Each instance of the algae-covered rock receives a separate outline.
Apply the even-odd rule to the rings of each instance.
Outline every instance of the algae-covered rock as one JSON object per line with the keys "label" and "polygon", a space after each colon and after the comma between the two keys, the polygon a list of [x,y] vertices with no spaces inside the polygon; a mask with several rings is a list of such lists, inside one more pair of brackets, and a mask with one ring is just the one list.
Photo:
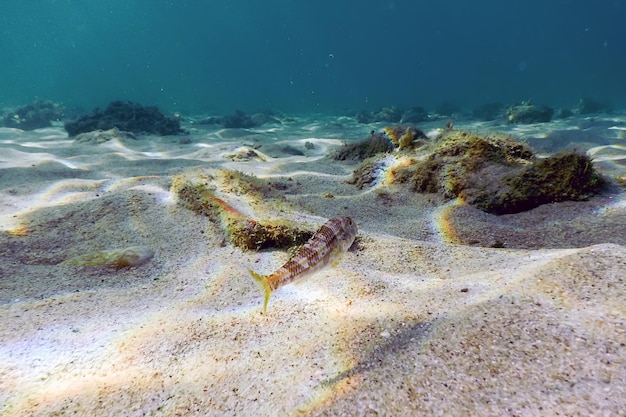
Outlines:
{"label": "algae-covered rock", "polygon": [[313,235],[313,231],[303,230],[299,229],[289,222],[259,222],[249,219],[244,220],[231,223],[228,231],[231,242],[238,247],[249,250],[259,250],[271,248],[288,248],[306,243]]}
{"label": "algae-covered rock", "polygon": [[514,213],[529,210],[542,204],[563,201],[578,201],[587,199],[604,185],[604,180],[596,173],[588,156],[569,151],[546,159],[538,159],[527,145],[511,137],[499,135],[483,136],[463,131],[447,130],[435,144],[431,154],[427,157],[412,164],[394,169],[392,177],[395,182],[410,184],[415,191],[423,193],[438,193],[448,198],[460,197],[466,202],[486,212],[497,214]]}
{"label": "algae-covered rock", "polygon": [[509,106],[506,111],[507,116],[510,123],[528,124],[549,122],[551,120],[555,110],[547,106],[541,106],[535,105],[529,102],[522,102],[522,103]]}
{"label": "algae-covered rock", "polygon": [[221,122],[222,126],[226,128],[240,128],[244,129],[249,128],[260,126],[260,123],[241,110],[236,110],[233,114],[222,117]]}
{"label": "algae-covered rock", "polygon": [[420,123],[429,120],[429,115],[427,111],[422,107],[416,106],[418,107],[413,107],[406,110],[403,114],[400,123]]}
{"label": "algae-covered rock", "polygon": [[509,136],[499,135],[482,136],[469,132],[454,130],[446,130],[434,145],[434,150],[427,158],[412,165],[398,169],[394,176],[398,182],[410,182],[416,191],[429,193],[438,192],[447,197],[452,198],[457,197],[461,190],[468,188],[476,173],[489,164],[501,164],[507,166],[526,164],[534,158],[531,148]]}
{"label": "algae-covered rock", "polygon": [[150,248],[142,246],[130,247],[120,249],[99,251],[75,257],[63,262],[68,265],[83,266],[101,266],[110,267],[118,269],[139,266],[143,264],[152,258],[154,253]]}
{"label": "algae-covered rock", "polygon": [[334,156],[334,159],[339,160],[363,160],[381,153],[391,152],[394,148],[394,145],[384,132],[380,133],[372,131],[369,138],[340,148]]}
{"label": "algae-covered rock", "polygon": [[422,146],[428,138],[424,133],[424,132],[412,125],[405,126],[401,125],[396,125],[394,126],[389,126],[382,129],[382,133],[390,140],[395,147],[401,150]]}
{"label": "algae-covered rock", "polygon": [[575,109],[575,113],[583,115],[593,114],[603,112],[610,112],[612,108],[608,105],[595,100],[589,97],[585,97],[580,99]]}
{"label": "algae-covered rock", "polygon": [[419,147],[425,144],[428,139],[424,132],[412,125],[392,125],[384,128],[379,132],[372,130],[369,138],[352,144],[347,145],[339,149],[333,157],[337,160],[356,160],[361,161],[379,154],[390,152],[397,148],[401,150],[411,149]]}
{"label": "algae-covered rock", "polygon": [[64,116],[64,110],[61,105],[50,101],[40,100],[36,101],[11,112],[3,118],[2,125],[6,127],[16,128],[24,130],[31,130],[52,126],[51,121],[60,121]]}
{"label": "algae-covered rock", "polygon": [[397,123],[401,121],[403,113],[400,109],[394,106],[389,107],[383,107],[378,110],[374,111],[361,111],[356,114],[356,118],[359,123],[367,123],[382,122]]}
{"label": "algae-covered rock", "polygon": [[504,177],[501,182],[500,186],[493,190],[477,193],[469,202],[478,208],[489,213],[500,214],[516,213],[529,210],[543,204],[565,201],[583,201],[588,199],[606,183],[593,169],[591,159],[586,155],[573,152],[563,152],[545,159],[541,159],[518,174]]}
{"label": "algae-covered rock", "polygon": [[269,248],[284,248],[305,243],[314,233],[289,221],[258,221],[250,218],[235,207],[247,204],[241,199],[245,197],[257,203],[275,196],[272,186],[255,177],[237,171],[217,170],[211,174],[182,174],[174,178],[172,191],[178,198],[180,204],[194,212],[208,217],[223,233],[226,240],[238,247],[248,250],[257,250]]}
{"label": "algae-covered rock", "polygon": [[360,189],[373,186],[379,184],[383,178],[387,170],[392,166],[395,161],[394,157],[390,155],[383,158],[370,158],[366,160],[354,171],[352,176],[348,183],[356,185]]}
{"label": "algae-covered rock", "polygon": [[504,104],[497,102],[489,102],[491,103],[486,103],[477,107],[473,110],[472,115],[475,119],[477,119],[485,121],[489,121],[497,119],[502,116],[504,108]]}

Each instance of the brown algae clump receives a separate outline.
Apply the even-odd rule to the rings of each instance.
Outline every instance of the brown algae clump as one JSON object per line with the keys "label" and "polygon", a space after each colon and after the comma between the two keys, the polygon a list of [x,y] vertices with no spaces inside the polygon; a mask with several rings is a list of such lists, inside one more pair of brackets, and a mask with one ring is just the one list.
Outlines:
{"label": "brown algae clump", "polygon": [[[300,229],[289,222],[282,221],[266,222],[257,221],[245,215],[233,206],[235,202],[240,206],[244,203],[241,198],[236,199],[236,195],[252,196],[254,200],[260,200],[264,198],[271,188],[262,184],[262,180],[243,173],[221,170],[216,175],[202,174],[182,174],[174,178],[172,192],[177,195],[180,204],[194,212],[208,217],[212,222],[216,223],[227,239],[235,246],[248,250],[258,250],[268,248],[282,248],[305,243],[312,236],[312,232]],[[227,190],[232,193],[217,196],[216,184],[225,180],[229,186]]]}

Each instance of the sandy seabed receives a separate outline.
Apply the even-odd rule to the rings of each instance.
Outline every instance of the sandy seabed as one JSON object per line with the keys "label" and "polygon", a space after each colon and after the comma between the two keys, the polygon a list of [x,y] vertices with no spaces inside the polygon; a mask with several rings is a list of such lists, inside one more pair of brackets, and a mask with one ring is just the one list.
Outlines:
{"label": "sandy seabed", "polygon": [[[226,416],[419,416],[520,415],[603,416],[626,415],[626,191],[616,185],[587,202],[550,204],[518,215],[494,216],[437,196],[413,194],[402,187],[381,185],[361,191],[346,182],[356,165],[326,157],[344,143],[368,136],[371,125],[357,125],[349,119],[309,117],[258,130],[223,130],[191,126],[189,136],[115,140],[97,145],[76,143],[59,127],[28,132],[0,128],[0,414],[8,416],[88,415],[92,416],[197,415]],[[273,293],[266,316],[262,314],[262,295],[246,269],[270,273],[288,258],[283,251],[246,252],[227,243],[219,226],[179,205],[170,190],[174,176],[184,172],[209,172],[220,168],[247,172],[272,182],[285,196],[277,201],[251,201],[244,195],[229,196],[258,220],[285,217],[313,230],[332,217],[348,215],[360,226],[357,242],[337,267],[326,269],[301,283],[286,286]],[[506,131],[525,139],[541,153],[572,145],[592,155],[600,172],[624,180],[626,173],[625,118],[573,119],[523,128],[459,123],[458,128]],[[155,255],[141,265],[128,268],[77,265],[67,261],[90,253],[138,246],[150,249]]]}

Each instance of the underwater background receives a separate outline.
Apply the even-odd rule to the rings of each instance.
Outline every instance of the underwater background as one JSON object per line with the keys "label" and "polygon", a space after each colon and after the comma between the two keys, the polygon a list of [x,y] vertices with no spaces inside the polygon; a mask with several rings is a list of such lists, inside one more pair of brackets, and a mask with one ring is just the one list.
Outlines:
{"label": "underwater background", "polygon": [[581,97],[589,97],[617,108],[626,105],[626,24],[626,2],[617,0],[528,0],[467,2],[463,0],[423,1],[417,0],[348,1],[248,0],[109,0],[105,2],[87,2],[68,0],[3,0],[0,9],[0,106],[22,105],[38,98],[64,103],[65,108],[86,111],[114,100],[129,100],[157,106],[169,112],[230,112],[237,108],[248,112],[267,108],[291,112],[340,112],[350,109],[372,109],[390,105],[434,107],[448,101],[465,110],[489,102],[511,103],[529,99],[552,106],[572,107]]}

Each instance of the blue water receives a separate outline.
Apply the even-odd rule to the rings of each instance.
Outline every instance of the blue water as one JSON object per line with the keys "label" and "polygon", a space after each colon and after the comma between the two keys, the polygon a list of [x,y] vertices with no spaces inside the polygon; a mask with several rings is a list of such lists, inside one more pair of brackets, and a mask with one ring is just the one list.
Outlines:
{"label": "blue water", "polygon": [[349,109],[372,109],[387,105],[433,107],[448,101],[467,109],[492,101],[510,103],[528,99],[556,107],[573,107],[581,96],[621,106],[626,106],[626,0],[482,0],[478,1],[456,0],[263,0],[118,0],[96,1],[66,0],[2,0],[0,7],[0,105],[22,105],[38,98],[60,101],[68,107],[89,109],[119,99],[155,104],[170,112],[230,112],[237,108],[249,111],[272,109],[288,112],[340,112]]}

